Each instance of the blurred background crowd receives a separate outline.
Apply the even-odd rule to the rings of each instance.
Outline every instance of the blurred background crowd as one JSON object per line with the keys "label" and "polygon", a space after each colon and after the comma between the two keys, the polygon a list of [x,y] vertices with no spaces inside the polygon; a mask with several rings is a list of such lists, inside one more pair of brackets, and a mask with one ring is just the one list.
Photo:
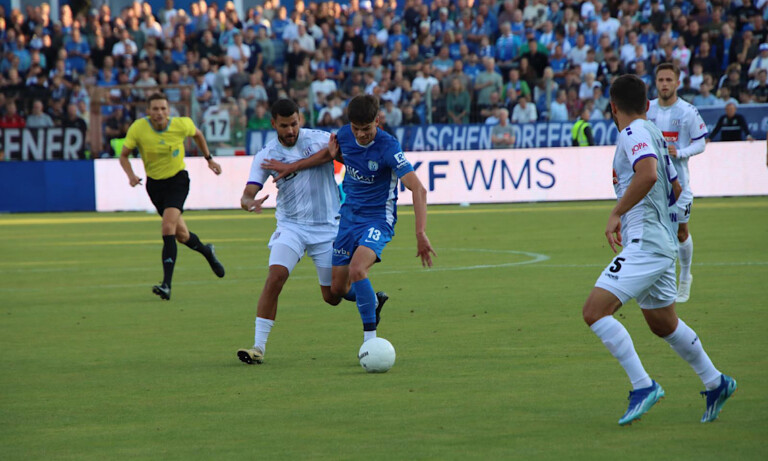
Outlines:
{"label": "blurred background crowd", "polygon": [[379,0],[319,1],[243,0],[241,14],[233,2],[196,1],[183,10],[167,0],[161,9],[136,1],[114,12],[108,4],[84,0],[62,5],[54,22],[48,3],[9,11],[0,8],[0,128],[97,125],[108,147],[110,139],[123,137],[129,124],[142,113],[142,101],[160,84],[178,113],[191,116],[200,124],[211,111],[226,111],[232,122],[232,145],[241,142],[247,129],[270,129],[268,106],[278,98],[291,97],[298,102],[308,125],[334,127],[343,125],[345,101],[358,94],[375,94],[382,102],[380,125],[387,130],[403,125],[445,123],[456,124],[479,123],[498,124],[577,120],[586,109],[591,120],[608,117],[608,86],[619,74],[635,73],[649,85],[649,97],[655,97],[653,70],[660,62],[674,62],[682,71],[679,95],[697,106],[764,103],[768,100],[768,0]]}

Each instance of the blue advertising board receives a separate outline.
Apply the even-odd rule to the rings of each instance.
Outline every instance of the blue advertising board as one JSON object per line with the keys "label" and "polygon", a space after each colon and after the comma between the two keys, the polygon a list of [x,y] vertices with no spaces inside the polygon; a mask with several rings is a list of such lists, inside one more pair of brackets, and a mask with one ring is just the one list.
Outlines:
{"label": "blue advertising board", "polygon": [[[480,150],[491,149],[491,132],[492,126],[479,124],[457,125],[436,124],[426,125],[401,126],[393,130],[405,151],[413,152],[422,151]],[[516,139],[514,148],[571,147],[571,129],[574,122],[540,122],[528,124],[512,124]],[[738,112],[746,118],[752,136],[757,139],[765,139],[768,128],[768,104],[740,106]],[[611,120],[590,121],[596,145],[614,145],[619,133]],[[266,142],[275,137],[274,131],[249,131],[246,141],[246,153],[253,156]],[[713,129],[718,119],[725,112],[722,107],[708,107],[699,110],[710,131]]]}

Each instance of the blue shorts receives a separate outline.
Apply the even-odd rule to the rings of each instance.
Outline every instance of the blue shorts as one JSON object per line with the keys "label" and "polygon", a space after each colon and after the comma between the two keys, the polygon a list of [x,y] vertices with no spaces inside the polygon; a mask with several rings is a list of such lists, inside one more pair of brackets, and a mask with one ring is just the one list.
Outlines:
{"label": "blue shorts", "polygon": [[333,247],[332,266],[345,266],[350,264],[351,258],[358,246],[364,246],[374,251],[377,257],[377,262],[381,262],[381,255],[385,246],[392,238],[394,234],[394,230],[389,224],[384,221],[373,221],[362,223],[352,223],[342,219],[337,236],[334,242]]}

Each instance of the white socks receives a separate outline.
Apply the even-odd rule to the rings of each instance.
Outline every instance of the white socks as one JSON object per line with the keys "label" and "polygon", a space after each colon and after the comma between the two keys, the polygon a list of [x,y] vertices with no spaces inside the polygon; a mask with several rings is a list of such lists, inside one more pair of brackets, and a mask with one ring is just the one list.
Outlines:
{"label": "white socks", "polygon": [[695,332],[680,319],[678,319],[678,328],[672,333],[664,338],[670,345],[683,359],[687,361],[698,375],[708,390],[715,389],[720,383],[721,372],[716,369],[711,360],[703,349],[701,342]]}
{"label": "white socks", "polygon": [[693,250],[693,245],[692,236],[689,234],[688,238],[683,242],[679,244],[680,279],[681,280],[689,280],[691,276],[691,270]]}
{"label": "white socks", "polygon": [[274,324],[274,320],[257,317],[255,322],[255,326],[254,347],[260,349],[263,353],[265,350],[265,345],[271,330]]}
{"label": "white socks", "polygon": [[635,390],[648,387],[652,385],[652,381],[644,369],[640,360],[634,348],[632,340],[628,332],[623,325],[612,316],[606,316],[597,321],[590,327],[621,365],[625,370]]}
{"label": "white socks", "polygon": [[372,330],[374,331],[364,331],[364,342],[368,341],[370,339],[376,338],[377,336],[376,330]]}

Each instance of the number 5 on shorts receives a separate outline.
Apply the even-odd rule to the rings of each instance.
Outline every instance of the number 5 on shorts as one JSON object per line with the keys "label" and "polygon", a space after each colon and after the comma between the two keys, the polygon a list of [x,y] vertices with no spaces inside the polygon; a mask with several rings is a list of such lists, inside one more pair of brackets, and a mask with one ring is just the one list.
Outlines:
{"label": "number 5 on shorts", "polygon": [[609,271],[613,273],[616,273],[620,271],[622,266],[621,263],[622,262],[626,260],[626,258],[621,257],[617,257],[614,261],[612,266],[610,268],[609,266]]}

